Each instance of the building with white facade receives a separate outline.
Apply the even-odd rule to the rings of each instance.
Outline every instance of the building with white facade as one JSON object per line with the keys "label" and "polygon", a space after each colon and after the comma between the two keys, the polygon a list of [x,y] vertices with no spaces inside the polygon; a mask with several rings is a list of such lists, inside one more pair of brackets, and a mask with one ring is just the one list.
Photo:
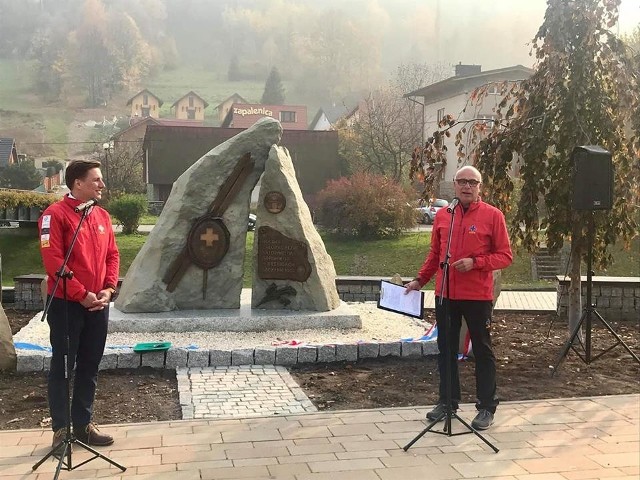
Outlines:
{"label": "building with white facade", "polygon": [[[492,120],[495,116],[495,109],[504,97],[501,93],[501,87],[506,82],[515,82],[529,78],[534,73],[532,69],[519,65],[482,72],[480,65],[467,65],[457,64],[454,76],[406,94],[405,97],[409,98],[423,106],[424,139],[429,138],[438,128],[438,122],[446,115],[450,114],[459,123],[450,130],[451,136],[445,140],[448,149],[446,170],[443,175],[440,194],[446,197],[453,197],[453,177],[458,168],[463,165],[472,164],[471,160],[465,157],[458,161],[456,154],[457,149],[454,144],[457,133],[465,126],[469,126],[473,121]],[[477,89],[486,85],[488,94],[480,105],[471,102],[471,94]],[[473,147],[466,137],[465,151],[470,152]]]}

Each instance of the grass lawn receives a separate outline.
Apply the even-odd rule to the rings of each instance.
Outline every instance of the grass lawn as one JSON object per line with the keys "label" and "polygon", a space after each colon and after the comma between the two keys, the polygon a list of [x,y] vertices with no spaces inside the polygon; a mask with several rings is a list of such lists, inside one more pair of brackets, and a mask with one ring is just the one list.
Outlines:
{"label": "grass lawn", "polygon": [[[389,277],[397,273],[406,277],[413,277],[421,266],[428,251],[430,236],[428,232],[404,234],[398,239],[375,240],[369,241],[339,239],[331,236],[324,236],[325,245],[334,262],[338,276],[372,276]],[[39,254],[37,232],[35,228],[0,229],[0,252],[2,256],[2,285],[13,286],[14,276],[36,273],[44,273]],[[513,265],[503,271],[503,287],[512,289],[555,288],[554,282],[531,281],[530,254],[520,253],[515,256]],[[613,246],[614,262],[605,272],[596,271],[596,275],[621,276],[640,276],[640,238],[635,238],[630,251],[625,251],[619,246]],[[125,275],[126,271],[147,238],[144,234],[127,235],[117,234],[117,241],[121,255],[121,276]],[[244,282],[247,287],[251,284],[251,265],[254,234],[250,231],[248,235],[244,271]],[[433,282],[426,288],[433,288]]]}

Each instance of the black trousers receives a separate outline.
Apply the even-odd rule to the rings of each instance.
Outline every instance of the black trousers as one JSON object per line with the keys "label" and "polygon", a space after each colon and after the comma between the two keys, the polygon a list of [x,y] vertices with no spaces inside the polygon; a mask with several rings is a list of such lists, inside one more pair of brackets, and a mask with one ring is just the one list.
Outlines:
{"label": "black trousers", "polygon": [[[496,360],[492,349],[490,333],[491,325],[492,301],[460,300],[450,300],[445,298],[440,306],[440,298],[436,296],[436,321],[438,325],[438,364],[440,380],[439,387],[439,403],[446,403],[446,371],[447,361],[445,353],[448,340],[451,354],[448,360],[451,374],[452,398],[452,407],[457,408],[461,398],[460,383],[457,358],[462,318],[464,317],[470,334],[475,361],[477,409],[485,409],[494,413],[499,402],[496,392]],[[447,340],[446,327],[446,310],[448,306],[450,322],[450,338]]]}
{"label": "black trousers", "polygon": [[65,374],[66,335],[67,331],[65,310],[68,306],[69,334],[69,356],[70,362],[69,377],[73,379],[73,392],[71,402],[71,424],[79,428],[91,422],[97,380],[98,368],[103,354],[106,341],[108,321],[108,309],[92,312],[83,307],[80,303],[54,298],[49,309],[47,318],[50,328],[50,341],[52,348],[52,355],[48,381],[48,397],[53,431],[67,426],[67,396]]}

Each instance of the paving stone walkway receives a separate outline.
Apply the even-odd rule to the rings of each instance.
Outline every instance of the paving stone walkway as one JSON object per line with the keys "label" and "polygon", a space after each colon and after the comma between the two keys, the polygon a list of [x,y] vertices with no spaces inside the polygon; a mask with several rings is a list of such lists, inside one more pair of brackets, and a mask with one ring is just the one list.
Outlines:
{"label": "paving stone walkway", "polygon": [[291,376],[285,367],[269,365],[242,365],[238,366],[196,368],[180,368],[176,370],[181,408],[184,419],[224,418],[284,415],[316,411],[317,409]]}
{"label": "paving stone walkway", "polygon": [[[62,471],[59,479],[164,480],[218,480],[229,479],[274,480],[416,480],[420,479],[571,480],[603,478],[637,480],[640,475],[640,395],[615,396],[501,403],[494,426],[482,434],[500,450],[496,454],[474,434],[454,435],[465,428],[454,419],[452,436],[429,432],[406,452],[401,448],[425,428],[425,415],[429,407],[396,408],[355,411],[321,412],[281,416],[164,422],[102,426],[103,430],[115,435],[113,446],[99,448],[100,452],[128,468],[124,473],[98,458],[71,472]],[[50,459],[33,472],[31,467],[50,450],[51,431],[43,429],[0,431],[0,477],[4,480],[50,480],[58,462]],[[457,413],[469,422],[476,407],[465,403]],[[74,466],[89,458],[85,451],[73,452]]]}

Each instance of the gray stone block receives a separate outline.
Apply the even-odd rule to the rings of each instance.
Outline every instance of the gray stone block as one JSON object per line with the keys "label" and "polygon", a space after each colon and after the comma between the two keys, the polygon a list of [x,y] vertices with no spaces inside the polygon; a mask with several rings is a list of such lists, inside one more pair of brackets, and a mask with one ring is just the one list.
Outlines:
{"label": "gray stone block", "polygon": [[231,365],[250,365],[254,364],[254,349],[236,349],[231,351]]}
{"label": "gray stone block", "polygon": [[437,355],[438,353],[438,349],[437,342],[435,341],[425,341],[427,342],[422,342],[422,356],[428,356]]}
{"label": "gray stone block", "polygon": [[401,342],[397,341],[395,342],[383,342],[379,343],[379,356],[382,357],[390,356],[401,357]]}
{"label": "gray stone block", "polygon": [[160,368],[164,368],[165,362],[165,351],[156,351],[154,352],[147,352],[141,354],[141,366],[145,367]]}
{"label": "gray stone block", "polygon": [[358,349],[358,359],[371,358],[377,358],[379,355],[379,343],[360,343],[357,345]]}
{"label": "gray stone block", "polygon": [[188,350],[187,367],[205,367],[209,366],[209,350]]}
{"label": "gray stone block", "polygon": [[17,360],[16,365],[16,371],[20,373],[21,372],[25,372],[44,371],[44,360],[45,356],[41,353],[30,353],[28,354],[19,354],[16,356]]}
{"label": "gray stone block", "polygon": [[139,368],[141,360],[140,358],[140,354],[131,351],[129,352],[118,352],[118,359],[117,368]]}
{"label": "gray stone block", "polygon": [[336,345],[323,345],[317,347],[317,362],[322,363],[328,363],[336,361]]}
{"label": "gray stone block", "polygon": [[257,365],[274,365],[276,358],[276,347],[257,347],[254,351],[254,363]]}
{"label": "gray stone block", "polygon": [[232,359],[232,352],[229,350],[223,350],[213,349],[209,351],[210,357],[210,366],[230,366]]}
{"label": "gray stone block", "polygon": [[318,354],[317,347],[308,345],[298,347],[298,354],[297,363],[301,364],[302,363],[315,363],[317,359]]}
{"label": "gray stone block", "polygon": [[401,357],[417,357],[422,356],[422,342],[401,342]]}
{"label": "gray stone block", "polygon": [[172,368],[176,369],[180,367],[186,367],[187,365],[188,354],[187,350],[180,348],[170,348],[167,352],[165,366],[165,368]]}
{"label": "gray stone block", "polygon": [[276,354],[275,365],[294,365],[297,363],[298,353],[298,347],[276,347]]}
{"label": "gray stone block", "polygon": [[357,361],[358,355],[358,346],[355,344],[336,344],[336,361]]}
{"label": "gray stone block", "polygon": [[118,366],[118,353],[115,351],[105,351],[99,365],[99,370],[116,369]]}

